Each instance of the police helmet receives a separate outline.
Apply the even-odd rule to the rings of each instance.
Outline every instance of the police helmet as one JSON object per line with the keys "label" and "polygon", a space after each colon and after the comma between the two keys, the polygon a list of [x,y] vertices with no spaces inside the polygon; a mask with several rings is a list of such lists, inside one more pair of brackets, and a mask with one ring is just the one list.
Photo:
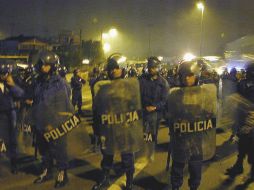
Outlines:
{"label": "police helmet", "polygon": [[61,77],[65,77],[68,72],[67,68],[65,66],[61,66],[58,68],[58,72]]}
{"label": "police helmet", "polygon": [[40,71],[42,66],[45,65],[50,65],[51,67],[51,72],[52,72],[56,71],[60,64],[59,58],[54,52],[50,51],[41,51],[38,56],[38,60],[36,64],[36,68],[39,72]]}
{"label": "police helmet", "polygon": [[122,57],[121,54],[117,53],[110,55],[107,60],[107,64],[106,69],[107,71],[111,71],[115,69],[119,69],[120,68],[119,63],[119,61],[121,58]]}
{"label": "police helmet", "polygon": [[254,79],[254,62],[249,62],[246,67],[246,78],[249,79]]}
{"label": "police helmet", "polygon": [[160,67],[158,66],[162,63],[161,62],[158,58],[159,57],[153,56],[151,58],[150,56],[147,60],[147,68],[150,69],[148,68]]}
{"label": "police helmet", "polygon": [[108,74],[108,77],[111,78],[112,78],[112,71],[115,69],[121,69],[119,68],[123,69],[122,75],[122,79],[123,78],[125,74],[125,70],[124,67],[126,59],[122,54],[118,53],[113,53],[115,54],[110,55],[107,60],[106,70]]}
{"label": "police helmet", "polygon": [[192,76],[193,74],[196,78],[196,85],[198,81],[198,78],[201,72],[201,68],[202,68],[200,64],[195,60],[196,61],[183,61],[179,64],[177,72],[178,75],[181,83],[183,85],[185,80],[187,76]]}

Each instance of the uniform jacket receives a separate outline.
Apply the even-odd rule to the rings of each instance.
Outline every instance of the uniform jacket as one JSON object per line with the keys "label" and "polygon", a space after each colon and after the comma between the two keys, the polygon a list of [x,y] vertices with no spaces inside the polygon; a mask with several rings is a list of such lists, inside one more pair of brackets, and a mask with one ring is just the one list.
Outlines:
{"label": "uniform jacket", "polygon": [[48,127],[52,127],[54,128],[58,127],[72,115],[74,111],[74,109],[70,101],[70,90],[67,83],[64,79],[57,75],[53,75],[49,79],[40,81],[35,85],[33,112],[33,118],[32,118],[37,130],[41,131],[50,130]]}
{"label": "uniform jacket", "polygon": [[24,95],[24,91],[18,86],[16,85],[12,87],[8,87],[4,82],[4,91],[3,93],[1,89],[0,92],[0,113],[4,112],[8,112],[9,111],[14,110],[15,106],[14,103],[14,99],[19,98],[20,98]]}
{"label": "uniform jacket", "polygon": [[144,112],[145,115],[148,114],[148,113],[145,108],[147,106],[154,106],[157,108],[156,111],[163,111],[165,108],[166,101],[169,87],[168,83],[164,78],[159,75],[159,76],[156,80],[152,80],[150,76],[149,75],[145,75],[140,78],[140,83],[141,97],[142,105]]}

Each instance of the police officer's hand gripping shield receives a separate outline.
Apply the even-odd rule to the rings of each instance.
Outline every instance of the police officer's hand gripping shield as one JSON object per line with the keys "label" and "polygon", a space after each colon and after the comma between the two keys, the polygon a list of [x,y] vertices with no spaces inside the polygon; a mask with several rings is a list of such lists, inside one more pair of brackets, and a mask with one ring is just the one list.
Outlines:
{"label": "police officer's hand gripping shield", "polygon": [[216,141],[216,106],[217,102],[216,91],[216,86],[212,84],[205,84],[205,85],[189,87],[179,88],[174,88],[170,90],[168,98],[167,107],[167,113],[166,115],[170,129],[172,148],[172,155],[173,159],[183,162],[190,160],[190,159],[205,160],[211,159],[215,155]]}
{"label": "police officer's hand gripping shield", "polygon": [[95,88],[94,109],[97,132],[100,137],[101,142],[102,150],[110,154],[122,152],[127,153],[135,152],[140,149],[143,138],[142,118],[139,83],[138,80],[133,78],[134,79],[120,79],[109,81],[101,81],[95,84]]}

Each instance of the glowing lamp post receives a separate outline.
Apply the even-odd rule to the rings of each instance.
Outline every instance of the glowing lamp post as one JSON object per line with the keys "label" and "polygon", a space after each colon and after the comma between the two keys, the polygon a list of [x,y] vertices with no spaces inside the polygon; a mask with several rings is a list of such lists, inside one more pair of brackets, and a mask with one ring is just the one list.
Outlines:
{"label": "glowing lamp post", "polygon": [[204,5],[202,2],[198,2],[200,3],[197,3],[197,7],[200,11],[201,9],[201,24],[200,28],[201,26],[200,33],[200,58],[202,55],[202,51],[203,37],[203,27],[204,13],[205,6]]}

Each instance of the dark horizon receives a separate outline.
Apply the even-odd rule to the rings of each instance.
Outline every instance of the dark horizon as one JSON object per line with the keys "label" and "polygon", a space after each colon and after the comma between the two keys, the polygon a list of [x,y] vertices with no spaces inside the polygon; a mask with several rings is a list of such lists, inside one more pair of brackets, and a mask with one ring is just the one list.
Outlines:
{"label": "dark horizon", "polygon": [[[125,2],[118,0],[107,0],[103,1],[95,0],[91,1],[83,0],[64,1],[60,0],[22,0],[8,0],[0,3],[2,10],[0,20],[1,25],[0,38],[2,39],[9,36],[16,36],[21,34],[31,36],[43,36],[41,37],[56,35],[63,30],[72,30],[77,36],[82,29],[82,39],[87,40],[91,39],[96,40],[100,39],[100,33],[114,27],[118,29],[120,35],[115,41],[113,47],[115,51],[122,52],[129,56],[143,56],[149,54],[167,56],[175,55],[190,51],[196,54],[199,52],[200,26],[201,11],[197,9],[195,3],[198,1],[182,0],[129,0]],[[216,54],[222,51],[225,44],[231,41],[247,34],[252,34],[254,30],[251,19],[254,15],[254,2],[247,0],[242,1],[236,0],[229,1],[227,0],[207,0],[204,15],[204,39],[203,52],[206,54]],[[149,51],[149,40],[150,42],[150,54]]]}

